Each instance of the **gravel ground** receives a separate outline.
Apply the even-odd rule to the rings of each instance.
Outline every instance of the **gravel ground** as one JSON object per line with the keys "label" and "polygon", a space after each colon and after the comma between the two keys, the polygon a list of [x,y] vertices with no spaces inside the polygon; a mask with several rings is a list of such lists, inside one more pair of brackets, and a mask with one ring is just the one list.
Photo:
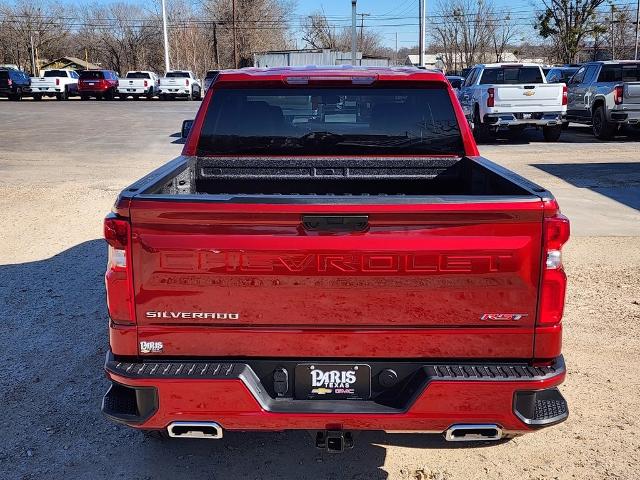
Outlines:
{"label": "gravel ground", "polygon": [[[0,255],[0,404],[4,427],[0,443],[0,479],[113,478],[229,478],[442,479],[637,479],[640,460],[640,237],[638,143],[622,139],[604,145],[575,128],[566,134],[565,143],[543,144],[534,131],[519,143],[502,141],[480,147],[483,154],[551,188],[574,223],[574,236],[566,248],[566,266],[570,279],[565,321],[565,354],[569,374],[562,389],[572,408],[569,421],[553,428],[491,446],[452,446],[433,436],[369,433],[358,436],[355,449],[335,457],[315,450],[305,432],[228,433],[221,442],[176,441],[162,443],[106,421],[99,412],[100,399],[107,386],[101,369],[107,344],[103,281],[106,247],[100,238],[102,218],[124,186],[177,154],[181,147],[171,135],[178,131],[182,119],[192,117],[198,103],[38,102],[0,103],[5,128],[0,133],[0,223],[2,227]],[[570,171],[544,165],[572,164]],[[594,171],[588,163],[608,164]]]}

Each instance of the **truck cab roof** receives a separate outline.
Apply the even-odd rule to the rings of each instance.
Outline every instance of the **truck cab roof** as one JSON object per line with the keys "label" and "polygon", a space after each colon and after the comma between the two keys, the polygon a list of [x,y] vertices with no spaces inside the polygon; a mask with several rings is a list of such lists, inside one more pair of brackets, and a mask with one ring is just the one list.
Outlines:
{"label": "truck cab roof", "polygon": [[446,85],[445,75],[440,71],[435,69],[420,69],[413,67],[359,67],[346,65],[344,66],[319,66],[258,68],[252,67],[234,70],[221,71],[216,82],[235,81],[281,81],[292,84],[299,83],[304,83],[305,79],[329,81],[334,80],[338,81],[342,80],[346,81],[350,78],[355,79],[354,84],[363,83],[369,78],[369,82],[395,80],[441,82]]}
{"label": "truck cab roof", "polygon": [[503,62],[499,63],[478,64],[473,67],[494,68],[503,68],[501,67],[507,68],[512,67],[510,68],[523,67],[541,67],[541,65],[537,63],[529,62]]}

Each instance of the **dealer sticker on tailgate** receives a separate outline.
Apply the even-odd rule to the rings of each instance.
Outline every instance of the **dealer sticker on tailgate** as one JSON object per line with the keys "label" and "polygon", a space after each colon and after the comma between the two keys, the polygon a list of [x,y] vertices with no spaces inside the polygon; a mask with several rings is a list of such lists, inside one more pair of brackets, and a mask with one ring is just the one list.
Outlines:
{"label": "dealer sticker on tailgate", "polygon": [[318,364],[300,364],[295,367],[295,395],[297,399],[325,399],[360,400],[369,399],[371,395],[371,369],[369,365],[363,364]]}

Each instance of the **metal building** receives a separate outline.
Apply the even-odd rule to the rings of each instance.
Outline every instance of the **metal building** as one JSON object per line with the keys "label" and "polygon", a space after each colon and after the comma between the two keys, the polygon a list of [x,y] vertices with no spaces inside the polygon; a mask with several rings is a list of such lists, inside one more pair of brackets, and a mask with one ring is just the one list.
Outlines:
{"label": "metal building", "polygon": [[[324,65],[322,66],[351,64],[351,52],[345,52],[333,51],[329,49],[304,49],[302,50],[293,50],[273,51],[254,53],[253,55],[255,67],[303,66],[307,65]],[[389,66],[391,62],[389,58],[381,57],[377,57],[363,56],[361,52],[356,52],[357,65],[366,66]]]}

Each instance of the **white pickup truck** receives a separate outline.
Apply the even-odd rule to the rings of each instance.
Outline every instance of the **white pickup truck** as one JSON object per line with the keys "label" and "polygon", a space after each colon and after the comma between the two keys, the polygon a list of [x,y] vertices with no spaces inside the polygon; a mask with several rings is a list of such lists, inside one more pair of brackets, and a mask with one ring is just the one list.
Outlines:
{"label": "white pickup truck", "polygon": [[165,77],[160,79],[159,89],[160,91],[159,96],[161,100],[172,99],[178,97],[186,97],[191,100],[199,100],[202,96],[202,83],[192,71],[180,70],[175,70],[166,72]]}
{"label": "white pickup truck", "polygon": [[522,64],[484,64],[473,66],[458,93],[459,99],[467,119],[472,123],[474,135],[477,140],[485,139],[492,133],[505,129],[517,133],[529,126],[542,127],[544,137],[546,141],[557,141],[561,134],[563,120],[566,116],[567,106],[567,86],[563,83],[547,84],[541,66],[530,62]]}
{"label": "white pickup truck", "polygon": [[78,73],[73,70],[63,69],[54,69],[42,72],[41,77],[31,77],[31,93],[34,100],[40,100],[44,97],[51,97],[55,96],[58,100],[66,100],[71,96],[77,95],[78,91],[78,81],[79,77]]}
{"label": "white pickup truck", "polygon": [[119,78],[118,91],[118,95],[121,100],[125,100],[130,96],[137,100],[141,97],[146,97],[147,99],[151,99],[159,93],[159,79],[158,75],[150,71],[129,71],[124,78]]}

